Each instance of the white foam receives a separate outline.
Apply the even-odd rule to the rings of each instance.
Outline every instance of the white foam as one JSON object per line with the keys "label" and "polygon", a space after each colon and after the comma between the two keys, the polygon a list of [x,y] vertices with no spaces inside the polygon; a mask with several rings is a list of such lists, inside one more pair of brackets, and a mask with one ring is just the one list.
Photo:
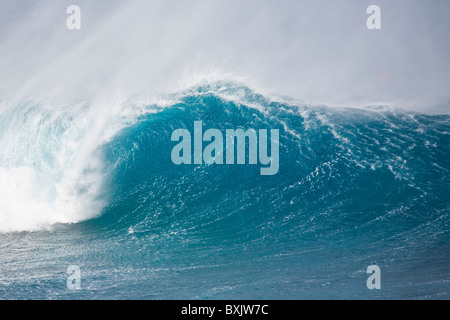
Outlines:
{"label": "white foam", "polygon": [[19,104],[3,102],[0,117],[0,188],[0,232],[32,231],[42,229],[48,229],[56,223],[74,223],[99,215],[107,199],[107,193],[104,186],[107,181],[108,171],[105,167],[99,148],[125,126],[133,122],[137,115],[146,112],[140,103],[136,103],[136,108],[132,109],[121,101],[104,103],[94,102],[90,103],[82,102],[63,105],[28,100]]}

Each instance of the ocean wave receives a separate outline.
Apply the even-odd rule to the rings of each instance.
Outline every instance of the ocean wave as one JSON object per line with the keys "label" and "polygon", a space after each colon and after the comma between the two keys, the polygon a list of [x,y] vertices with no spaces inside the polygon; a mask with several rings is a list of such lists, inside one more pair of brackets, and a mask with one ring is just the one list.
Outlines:
{"label": "ocean wave", "polygon": [[[117,227],[138,231],[151,230],[157,223],[174,223],[186,229],[185,223],[195,221],[191,228],[197,229],[205,225],[223,224],[231,216],[247,219],[250,225],[264,216],[264,222],[309,219],[302,232],[307,233],[316,228],[325,229],[330,227],[321,216],[334,215],[333,223],[353,221],[375,221],[391,210],[399,210],[397,216],[414,216],[411,227],[426,222],[434,210],[421,211],[431,205],[439,212],[449,210],[442,198],[448,189],[449,141],[445,131],[450,121],[447,115],[424,115],[386,107],[358,109],[303,105],[291,100],[263,96],[240,84],[227,82],[214,82],[162,97],[154,98],[135,97],[103,104],[83,101],[67,104],[59,104],[28,99],[14,105],[3,102],[4,107],[1,114],[0,141],[3,147],[0,153],[1,196],[0,232],[46,229],[57,223],[73,223],[97,217]],[[192,129],[195,120],[202,120],[205,128],[280,129],[280,173],[270,178],[258,177],[258,170],[252,165],[208,165],[176,166],[170,161],[171,133],[178,128]],[[202,215],[200,224],[191,217]]]}

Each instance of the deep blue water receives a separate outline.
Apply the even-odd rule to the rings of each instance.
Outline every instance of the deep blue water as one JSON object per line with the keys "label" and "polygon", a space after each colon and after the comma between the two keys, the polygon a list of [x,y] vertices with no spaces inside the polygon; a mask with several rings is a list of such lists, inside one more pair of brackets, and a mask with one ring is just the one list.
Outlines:
{"label": "deep blue water", "polygon": [[[449,299],[450,292],[450,115],[423,115],[383,106],[360,109],[305,105],[262,96],[243,86],[229,85],[225,88],[205,86],[193,89],[169,106],[150,105],[152,113],[144,112],[95,149],[104,173],[101,196],[105,203],[96,215],[75,223],[57,223],[48,228],[0,233],[0,298],[5,299],[412,299]],[[170,157],[174,143],[170,138],[174,129],[185,128],[192,132],[196,120],[203,120],[204,128],[279,129],[280,135],[279,172],[271,176],[260,175],[260,165],[174,165]],[[381,290],[368,290],[366,268],[374,263],[381,268]],[[66,286],[68,265],[78,265],[81,271],[81,290],[69,290]],[[50,156],[40,160],[40,167],[53,161]],[[11,165],[4,153],[2,166]]]}

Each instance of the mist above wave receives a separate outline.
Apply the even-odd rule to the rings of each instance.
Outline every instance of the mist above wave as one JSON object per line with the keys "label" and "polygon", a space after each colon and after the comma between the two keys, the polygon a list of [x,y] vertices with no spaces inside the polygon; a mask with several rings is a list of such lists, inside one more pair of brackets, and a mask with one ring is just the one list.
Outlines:
{"label": "mist above wave", "polygon": [[190,87],[199,79],[238,79],[266,94],[275,93],[331,105],[359,106],[367,104],[392,104],[399,107],[427,112],[448,112],[449,97],[446,84],[450,82],[447,59],[450,48],[446,42],[450,24],[438,18],[448,16],[450,5],[445,1],[438,1],[432,7],[420,1],[399,2],[379,1],[382,12],[382,29],[375,31],[368,30],[365,25],[367,3],[358,1],[323,1],[319,4],[312,1],[160,1],[79,1],[82,22],[80,30],[68,30],[65,25],[67,2],[35,1],[20,2],[7,0],[0,3],[3,18],[0,33],[0,96],[4,98],[34,96],[72,98],[98,98],[123,97],[135,94],[168,93]]}

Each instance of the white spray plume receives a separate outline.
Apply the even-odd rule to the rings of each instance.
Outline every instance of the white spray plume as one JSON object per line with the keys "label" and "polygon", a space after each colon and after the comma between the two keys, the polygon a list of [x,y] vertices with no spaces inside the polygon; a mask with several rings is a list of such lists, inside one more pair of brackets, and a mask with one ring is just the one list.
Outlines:
{"label": "white spray plume", "polygon": [[279,1],[259,0],[214,0],[93,1],[81,0],[75,2],[81,9],[81,30],[67,30],[66,25],[66,8],[73,3],[69,1],[23,1],[3,0],[0,5],[2,27],[0,33],[0,98],[32,96],[111,99],[139,93],[175,92],[199,78],[233,78],[246,79],[247,84],[263,92],[290,96],[317,103],[352,105],[391,103],[403,108],[429,112],[449,112],[450,43],[447,38],[450,31],[450,2],[442,0],[432,1],[376,1],[381,9],[381,30],[368,30],[366,26],[367,8],[373,2],[352,0],[341,1],[283,0]]}

